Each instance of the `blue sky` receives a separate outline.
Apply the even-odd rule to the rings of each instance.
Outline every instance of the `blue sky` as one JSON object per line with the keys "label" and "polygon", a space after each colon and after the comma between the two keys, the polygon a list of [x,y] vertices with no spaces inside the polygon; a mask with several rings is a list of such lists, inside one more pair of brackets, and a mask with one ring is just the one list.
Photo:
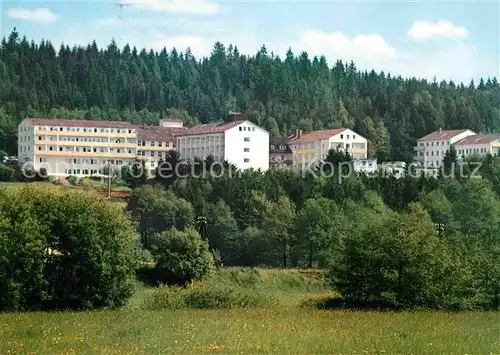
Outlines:
{"label": "blue sky", "polygon": [[[270,50],[282,57],[289,47],[297,54],[304,50],[313,55],[324,54],[331,64],[337,59],[354,60],[359,69],[383,70],[396,75],[443,79],[468,82],[472,79],[500,76],[500,4],[495,1],[422,1],[418,2],[400,1],[246,1],[164,0],[57,1],[4,1],[0,1],[2,13],[2,36],[8,35],[14,26],[22,34],[33,40],[50,39],[57,47],[62,41],[66,44],[86,44],[95,39],[99,46],[106,46],[114,37],[120,47],[127,43],[142,48],[159,50],[164,47],[183,50],[189,46],[196,56],[208,55],[215,41],[236,45],[242,53],[253,54],[264,44]],[[125,5],[121,9],[116,7],[119,2]]]}

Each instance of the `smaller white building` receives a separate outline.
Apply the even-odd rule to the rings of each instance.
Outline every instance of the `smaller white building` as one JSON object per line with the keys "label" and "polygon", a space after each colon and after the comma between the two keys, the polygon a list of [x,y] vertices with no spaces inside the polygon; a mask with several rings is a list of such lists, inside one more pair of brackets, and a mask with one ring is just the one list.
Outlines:
{"label": "smaller white building", "polygon": [[390,162],[385,162],[381,163],[378,167],[381,172],[384,176],[393,176],[397,178],[400,178],[405,176],[407,165],[404,161],[394,161]]}
{"label": "smaller white building", "polygon": [[442,166],[444,157],[446,153],[450,148],[451,145],[469,136],[476,135],[476,133],[468,129],[454,130],[443,130],[439,130],[431,133],[419,139],[415,148],[416,154],[415,160],[419,165],[421,167],[433,169],[437,169]]}
{"label": "smaller white building", "polygon": [[269,133],[260,127],[247,120],[236,120],[226,123],[215,123],[198,125],[181,132],[177,133],[177,148],[180,154],[181,159],[194,162],[195,158],[204,159],[211,155],[219,162],[227,161],[233,164],[240,170],[252,169],[264,171],[269,169]]}
{"label": "smaller white building", "polygon": [[292,150],[293,167],[302,169],[312,164],[318,163],[323,160],[331,149],[336,149],[350,153],[354,160],[362,160],[367,158],[367,140],[363,137],[350,129],[341,128],[334,129],[308,132],[295,138],[288,143]]}
{"label": "smaller white building", "polygon": [[356,171],[367,173],[367,174],[376,172],[378,169],[377,159],[353,159],[353,169]]}

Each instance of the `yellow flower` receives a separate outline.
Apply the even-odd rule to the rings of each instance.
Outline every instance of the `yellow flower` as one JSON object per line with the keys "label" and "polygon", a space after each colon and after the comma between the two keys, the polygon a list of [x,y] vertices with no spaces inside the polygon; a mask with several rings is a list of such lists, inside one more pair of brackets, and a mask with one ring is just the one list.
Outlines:
{"label": "yellow flower", "polygon": [[224,346],[222,345],[218,346],[220,345],[209,345],[208,348],[208,350],[223,350],[224,348]]}

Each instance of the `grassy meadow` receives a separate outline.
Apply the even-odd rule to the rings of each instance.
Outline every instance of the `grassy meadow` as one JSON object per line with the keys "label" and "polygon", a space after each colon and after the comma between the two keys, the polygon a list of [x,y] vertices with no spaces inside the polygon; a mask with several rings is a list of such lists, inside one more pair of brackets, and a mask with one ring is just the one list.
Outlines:
{"label": "grassy meadow", "polygon": [[500,314],[491,312],[464,313],[418,311],[414,312],[388,312],[315,309],[308,300],[335,296],[324,283],[322,273],[318,271],[279,270],[228,268],[222,270],[205,285],[192,285],[192,292],[196,294],[204,288],[231,289],[241,297],[246,296],[261,300],[261,304],[244,307],[198,309],[187,307],[177,309],[154,301],[164,291],[138,283],[137,292],[127,307],[121,309],[85,312],[23,313],[0,314],[0,354],[202,354],[206,353],[251,354],[415,354],[423,353],[440,354],[500,354]]}

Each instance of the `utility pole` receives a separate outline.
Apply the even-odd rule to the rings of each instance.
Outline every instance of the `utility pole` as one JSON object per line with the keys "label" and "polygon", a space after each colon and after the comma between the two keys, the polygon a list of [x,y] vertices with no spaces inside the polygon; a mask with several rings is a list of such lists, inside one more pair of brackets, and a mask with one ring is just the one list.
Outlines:
{"label": "utility pole", "polygon": [[444,224],[440,223],[437,223],[436,226],[438,230],[438,235],[441,239],[441,234],[443,230],[444,232]]}
{"label": "utility pole", "polygon": [[108,164],[108,200],[111,196],[111,164]]}
{"label": "utility pole", "polygon": [[199,216],[197,219],[197,223],[199,226],[198,231],[202,238],[206,240],[208,244],[210,252],[211,252],[214,260],[215,266],[216,264],[216,266],[218,270],[220,266],[218,261],[217,260],[215,252],[211,244],[206,225],[207,225],[207,218],[203,216]]}

